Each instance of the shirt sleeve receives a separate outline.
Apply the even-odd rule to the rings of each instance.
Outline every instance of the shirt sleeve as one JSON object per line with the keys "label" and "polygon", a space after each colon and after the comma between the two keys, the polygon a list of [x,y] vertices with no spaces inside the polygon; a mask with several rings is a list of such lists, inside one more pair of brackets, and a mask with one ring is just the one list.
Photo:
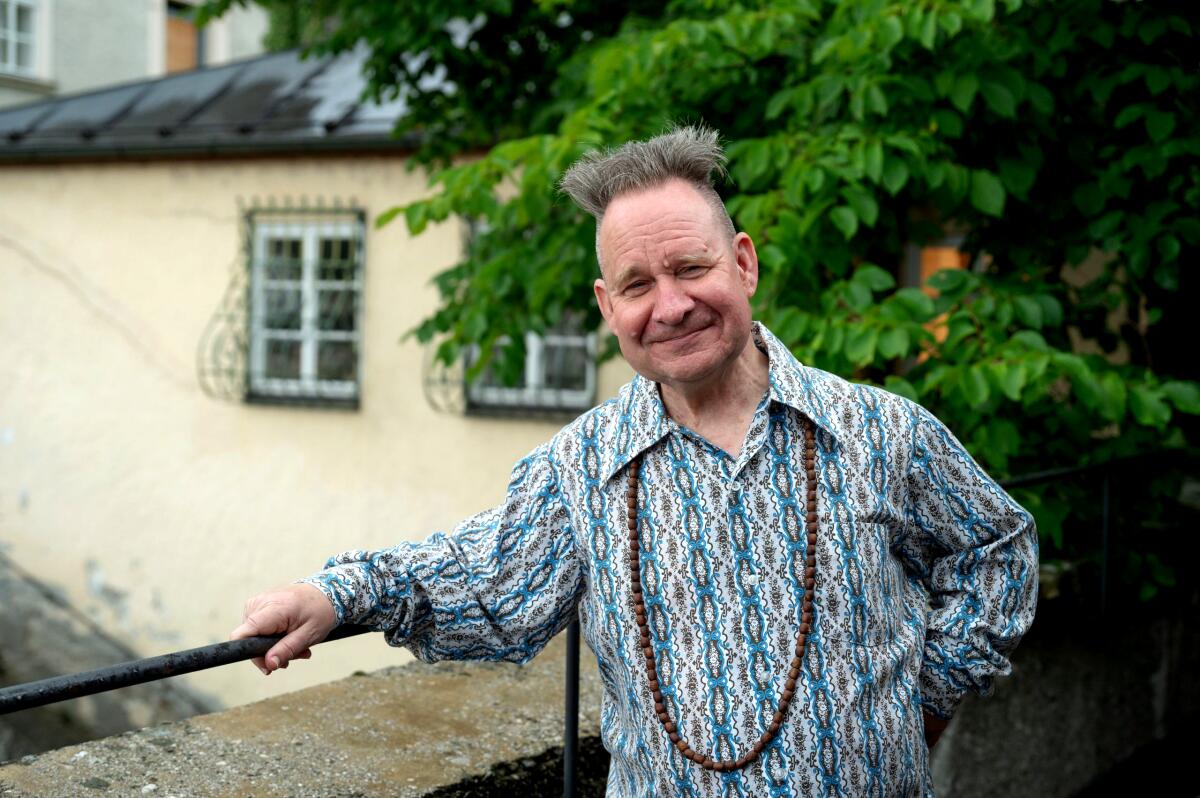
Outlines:
{"label": "shirt sleeve", "polygon": [[348,551],[328,559],[325,570],[300,581],[318,587],[332,603],[339,623],[356,623],[384,632],[388,644],[409,647],[418,658],[428,662],[446,659],[528,661],[572,619],[584,582],[555,468],[547,443],[514,466],[503,504],[463,521],[450,534],[436,533],[420,543],[404,543],[379,551]]}
{"label": "shirt sleeve", "polygon": [[910,464],[907,527],[902,556],[928,590],[929,603],[920,686],[924,710],[944,719],[951,717],[966,691],[989,694],[994,677],[1011,672],[1009,657],[1031,623],[1036,605],[1038,574],[1038,542],[1033,518],[984,472],[947,428],[926,410],[912,404],[913,448]]}

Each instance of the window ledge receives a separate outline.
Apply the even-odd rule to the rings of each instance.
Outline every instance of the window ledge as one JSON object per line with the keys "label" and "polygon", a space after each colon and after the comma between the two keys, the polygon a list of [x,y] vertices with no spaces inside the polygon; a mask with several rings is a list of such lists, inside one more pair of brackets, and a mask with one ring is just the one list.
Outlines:
{"label": "window ledge", "polygon": [[332,409],[356,411],[360,409],[360,401],[359,397],[341,398],[331,398],[312,396],[286,396],[257,393],[248,393],[245,397],[245,403],[255,405],[268,405],[326,409]]}
{"label": "window ledge", "polygon": [[46,95],[53,95],[56,89],[55,81],[37,78],[0,71],[0,87],[24,90]]}

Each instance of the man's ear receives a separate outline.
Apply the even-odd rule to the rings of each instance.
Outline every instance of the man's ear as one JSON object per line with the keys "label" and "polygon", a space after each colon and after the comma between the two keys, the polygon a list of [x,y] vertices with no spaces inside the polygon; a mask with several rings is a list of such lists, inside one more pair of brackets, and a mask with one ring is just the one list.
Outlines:
{"label": "man's ear", "polygon": [[612,306],[610,298],[607,291],[607,286],[602,278],[597,278],[594,282],[593,288],[598,307],[605,321],[609,326],[610,331],[612,331],[610,320],[612,316]]}
{"label": "man's ear", "polygon": [[756,291],[758,280],[758,260],[756,250],[753,242],[749,235],[744,232],[739,232],[733,240],[733,247],[735,260],[747,297],[753,296]]}

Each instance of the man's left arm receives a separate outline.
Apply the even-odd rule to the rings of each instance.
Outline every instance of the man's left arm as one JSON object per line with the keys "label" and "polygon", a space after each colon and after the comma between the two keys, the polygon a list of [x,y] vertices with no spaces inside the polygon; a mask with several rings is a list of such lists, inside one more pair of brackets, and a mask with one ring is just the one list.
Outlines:
{"label": "man's left arm", "polygon": [[910,567],[916,569],[930,596],[920,687],[928,731],[940,732],[967,691],[989,694],[994,677],[1011,672],[1009,657],[1032,621],[1038,592],[1037,537],[1033,518],[987,475],[940,421],[918,405],[911,405],[912,452],[908,475],[907,527],[901,551]]}

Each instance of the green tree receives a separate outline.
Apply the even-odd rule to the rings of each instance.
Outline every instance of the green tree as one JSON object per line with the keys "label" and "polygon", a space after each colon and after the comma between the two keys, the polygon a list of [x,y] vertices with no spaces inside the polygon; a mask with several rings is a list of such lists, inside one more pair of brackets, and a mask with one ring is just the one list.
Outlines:
{"label": "green tree", "polygon": [[[416,159],[430,168],[433,197],[381,215],[380,225],[401,214],[413,234],[455,216],[486,222],[466,258],[437,277],[441,306],[414,331],[450,362],[469,344],[484,347],[556,324],[570,311],[600,324],[591,300],[594,225],[554,191],[562,171],[587,149],[655,134],[673,122],[703,121],[728,139],[731,179],[721,189],[736,223],[758,244],[763,275],[754,310],[806,363],[886,387],[930,406],[997,475],[1108,460],[1157,448],[1188,446],[1189,415],[1200,413],[1197,362],[1183,343],[1200,235],[1200,79],[1193,64],[1200,7],[1190,2],[967,0],[766,0],[733,5],[707,0],[615,4],[585,0],[395,3],[390,0],[313,0],[300,26],[315,53],[340,52],[365,42],[371,95],[407,95],[413,109],[399,133],[426,133]],[[941,272],[928,282],[936,297],[898,278],[907,248],[942,238],[960,233],[973,267]],[[1049,553],[1070,550],[1062,520],[1089,498],[1077,488],[1052,484],[1021,494],[1035,512]],[[1152,586],[1174,579],[1160,561],[1138,577]],[[238,0],[215,0],[204,11],[217,14]],[[516,348],[499,359],[514,370],[522,353]]]}

